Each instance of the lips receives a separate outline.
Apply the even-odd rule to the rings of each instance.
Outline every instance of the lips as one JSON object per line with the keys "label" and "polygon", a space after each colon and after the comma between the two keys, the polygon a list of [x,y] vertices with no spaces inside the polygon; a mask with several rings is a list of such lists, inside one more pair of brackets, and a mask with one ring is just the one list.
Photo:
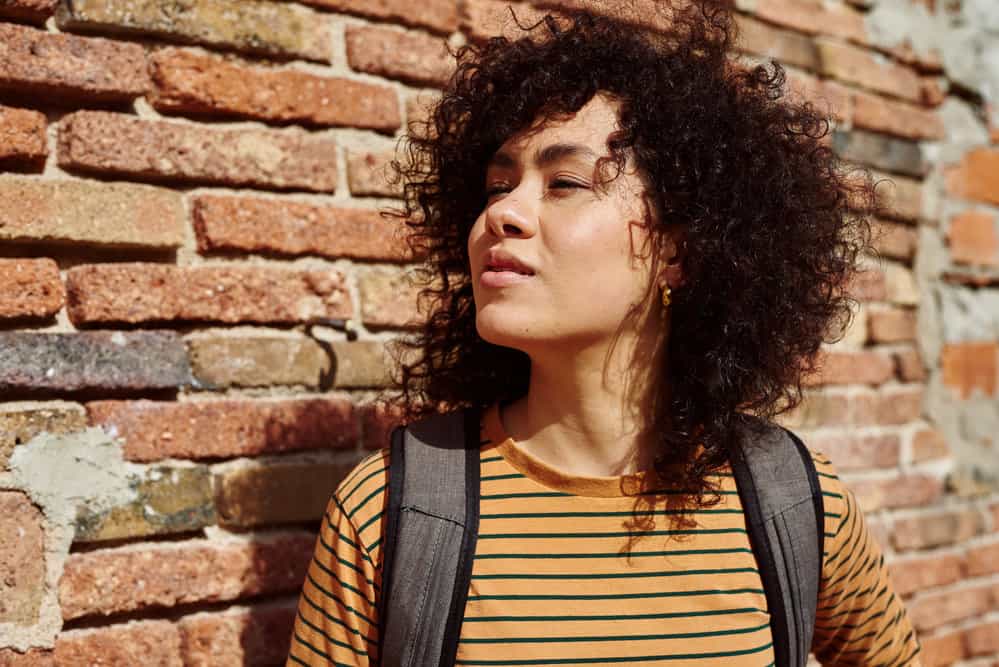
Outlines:
{"label": "lips", "polygon": [[535,273],[532,267],[515,256],[503,250],[495,249],[489,251],[486,256],[485,267],[484,272],[512,272],[517,274],[529,276]]}

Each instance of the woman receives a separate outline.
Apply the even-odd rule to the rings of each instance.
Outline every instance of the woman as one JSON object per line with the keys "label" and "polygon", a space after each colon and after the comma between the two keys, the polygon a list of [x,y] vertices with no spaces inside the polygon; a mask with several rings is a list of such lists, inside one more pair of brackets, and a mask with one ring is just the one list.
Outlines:
{"label": "woman", "polygon": [[[728,56],[734,32],[729,14],[704,1],[670,9],[668,30],[654,35],[585,14],[547,18],[516,40],[500,38],[458,51],[459,64],[426,128],[410,136],[403,212],[422,257],[429,318],[411,345],[418,353],[401,366],[401,402],[408,420],[459,407],[481,407],[481,521],[455,664],[484,665],[616,664],[769,665],[775,660],[767,606],[728,461],[728,446],[743,413],[769,418],[796,405],[820,344],[842,332],[851,312],[846,291],[858,254],[868,248],[874,189],[867,177],[845,172],[823,141],[829,125],[814,107],[786,99],[781,68],[740,68]],[[340,485],[331,500],[302,596],[288,664],[372,664],[378,661],[378,618],[389,455],[385,449],[365,459]],[[913,665],[919,647],[854,498],[824,458],[814,454],[825,502],[822,574],[812,650],[826,664]]]}

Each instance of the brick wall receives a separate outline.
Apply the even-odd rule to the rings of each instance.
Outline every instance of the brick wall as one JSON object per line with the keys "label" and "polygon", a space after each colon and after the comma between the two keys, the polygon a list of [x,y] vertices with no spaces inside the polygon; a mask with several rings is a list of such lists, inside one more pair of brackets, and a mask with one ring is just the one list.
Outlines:
{"label": "brick wall", "polygon": [[[494,33],[506,4],[495,0],[303,0],[299,3],[261,0],[0,0],[0,665],[232,665],[281,663],[317,520],[331,487],[365,450],[382,445],[387,421],[371,404],[387,375],[382,346],[414,318],[414,299],[403,278],[410,260],[394,226],[376,214],[399,193],[383,172],[397,139],[449,73],[444,40],[454,45]],[[794,91],[827,107],[836,120],[832,142],[838,151],[892,181],[882,188],[892,213],[878,223],[880,257],[856,288],[862,305],[847,338],[826,350],[824,372],[812,380],[807,403],[786,420],[837,463],[861,499],[891,561],[896,588],[907,600],[929,664],[993,665],[999,658],[999,405],[999,115],[988,104],[999,101],[999,8],[990,0],[736,0],[747,59],[775,58],[787,66]],[[309,324],[330,318],[355,322],[356,341],[337,328]],[[562,2],[517,3],[523,17]]]}

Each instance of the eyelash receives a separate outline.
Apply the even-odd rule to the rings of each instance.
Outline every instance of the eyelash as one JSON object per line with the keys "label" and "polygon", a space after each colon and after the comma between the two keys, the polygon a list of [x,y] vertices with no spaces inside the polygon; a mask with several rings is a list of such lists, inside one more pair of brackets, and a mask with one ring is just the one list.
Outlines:
{"label": "eyelash", "polygon": [[[575,181],[563,179],[557,179],[552,182],[551,186],[569,186],[565,189],[587,189],[587,186],[584,185]],[[505,186],[495,186],[497,187],[487,188],[485,193],[488,198],[506,191]]]}

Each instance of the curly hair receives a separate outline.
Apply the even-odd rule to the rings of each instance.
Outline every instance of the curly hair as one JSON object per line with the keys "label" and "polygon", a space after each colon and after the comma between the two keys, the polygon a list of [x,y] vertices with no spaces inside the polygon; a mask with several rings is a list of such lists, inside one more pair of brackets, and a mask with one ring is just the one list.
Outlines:
{"label": "curly hair", "polygon": [[828,147],[829,121],[812,103],[790,98],[785,87],[785,72],[778,64],[745,66],[730,56],[736,34],[731,12],[717,2],[704,0],[666,5],[670,22],[664,30],[641,30],[589,12],[550,14],[515,39],[496,37],[454,51],[457,67],[424,125],[411,125],[402,160],[393,163],[404,192],[402,209],[390,212],[408,224],[412,250],[426,260],[416,273],[425,320],[416,332],[398,342],[397,400],[407,421],[441,409],[485,406],[523,396],[528,386],[531,360],[521,351],[488,343],[477,334],[467,241],[470,228],[486,204],[485,171],[489,159],[506,140],[538,119],[576,112],[599,91],[620,100],[619,129],[607,143],[612,160],[622,167],[630,152],[646,179],[658,222],[651,231],[654,244],[662,244],[668,230],[683,229],[683,285],[672,294],[670,332],[656,381],[660,387],[650,430],[658,440],[655,469],[670,488],[684,489],[697,504],[710,504],[710,473],[724,464],[736,425],[748,415],[769,419],[801,402],[803,377],[814,370],[821,343],[837,339],[849,323],[854,302],[847,291],[860,254],[870,249],[870,219],[878,206],[869,174],[847,168]]}

